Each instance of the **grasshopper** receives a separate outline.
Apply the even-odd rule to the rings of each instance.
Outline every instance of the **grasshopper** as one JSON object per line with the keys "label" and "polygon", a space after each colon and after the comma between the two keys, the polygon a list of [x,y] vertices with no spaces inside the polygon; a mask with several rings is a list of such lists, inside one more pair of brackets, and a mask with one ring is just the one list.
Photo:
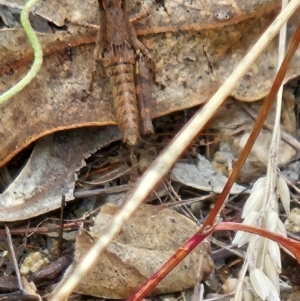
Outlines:
{"label": "grasshopper", "polygon": [[151,117],[152,94],[151,89],[152,80],[147,61],[151,60],[149,53],[145,46],[138,40],[135,30],[127,14],[126,0],[99,0],[100,14],[100,27],[97,39],[97,45],[95,49],[94,56],[95,60],[101,60],[103,65],[110,80],[110,84],[112,88],[114,107],[119,127],[123,135],[123,141],[132,146],[136,145],[140,136],[140,127],[142,134],[148,134],[153,132],[153,127]]}

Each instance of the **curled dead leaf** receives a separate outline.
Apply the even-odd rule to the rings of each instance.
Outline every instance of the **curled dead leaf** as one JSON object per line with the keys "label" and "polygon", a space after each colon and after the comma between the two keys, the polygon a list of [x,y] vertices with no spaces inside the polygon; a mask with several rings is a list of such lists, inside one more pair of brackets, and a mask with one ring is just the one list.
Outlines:
{"label": "curled dead leaf", "polygon": [[121,134],[116,127],[96,128],[84,128],[71,131],[59,132],[45,137],[39,140],[35,146],[30,158],[19,175],[9,187],[0,196],[0,221],[14,221],[28,219],[41,214],[60,208],[62,195],[69,201],[74,199],[73,193],[76,177],[75,172],[82,167],[85,163],[84,159],[88,157],[97,150],[121,138]]}

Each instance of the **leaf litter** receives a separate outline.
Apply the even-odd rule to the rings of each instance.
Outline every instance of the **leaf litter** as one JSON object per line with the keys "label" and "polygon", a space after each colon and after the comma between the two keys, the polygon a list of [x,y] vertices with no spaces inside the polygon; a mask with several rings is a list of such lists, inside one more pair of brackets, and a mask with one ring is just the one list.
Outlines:
{"label": "leaf litter", "polygon": [[43,214],[61,207],[61,199],[63,194],[68,202],[74,199],[73,193],[76,177],[75,172],[85,165],[84,160],[97,150],[113,141],[120,139],[121,135],[115,127],[110,127],[106,128],[97,128],[77,129],[76,131],[60,132],[44,137],[38,141],[27,163],[19,175],[8,188],[0,197],[0,220],[8,222],[27,219]]}
{"label": "leaf litter", "polygon": [[[8,119],[3,121],[10,128],[14,128],[7,123],[11,117],[16,125],[15,127],[20,129],[20,133],[10,133],[9,137],[0,135],[3,139],[3,161],[8,160],[31,142],[42,136],[58,130],[87,125],[102,125],[115,123],[113,110],[109,101],[110,96],[103,87],[106,80],[100,71],[99,81],[96,85],[97,95],[101,95],[101,106],[95,105],[95,98],[88,99],[87,104],[78,101],[80,97],[79,87],[86,86],[86,80],[89,76],[88,69],[82,70],[82,66],[86,66],[85,62],[91,57],[92,47],[84,46],[73,49],[71,55],[69,50],[54,53],[61,46],[54,42],[60,34],[61,39],[70,39],[72,45],[81,44],[84,39],[89,43],[93,42],[92,34],[87,33],[85,37],[79,36],[83,33],[79,29],[78,33],[72,29],[73,37],[67,33],[56,33],[51,42],[51,36],[45,36],[45,45],[50,45],[48,67],[38,77],[33,85],[22,96],[21,102],[12,100],[12,106],[4,107],[3,116],[8,115]],[[243,54],[243,49],[247,49],[253,40],[255,35],[243,38],[241,34],[235,33],[236,23],[233,18],[236,12],[230,7],[220,7],[210,15],[216,23],[207,22],[207,24],[217,24],[198,34],[192,32],[192,27],[186,29],[190,34],[178,33],[165,33],[163,25],[159,24],[152,27],[160,33],[153,35],[145,31],[142,41],[153,51],[154,57],[158,57],[157,62],[157,84],[154,89],[156,100],[156,108],[154,113],[156,117],[193,106],[206,100],[211,93],[230,72],[230,68]],[[272,80],[272,75],[266,81],[265,74],[271,75],[275,66],[272,61],[276,47],[274,46],[249,73],[244,79],[244,81],[233,94],[237,99],[245,101],[253,101],[261,98],[265,95]],[[80,167],[72,167],[68,170],[70,186],[73,183],[66,191],[62,189],[55,191],[55,202],[49,201],[51,210],[58,208],[60,204],[61,194],[67,191],[71,194],[74,188],[74,172]],[[200,83],[195,83],[194,79],[199,79],[199,74],[194,73],[192,66],[196,63],[207,68],[201,76],[205,79]],[[37,96],[38,102],[33,101],[32,95],[39,95],[40,88],[45,78],[49,77],[49,73],[52,79],[44,84],[43,91],[50,94],[42,99]],[[228,14],[232,25],[220,35],[216,28],[221,28],[226,26],[219,21],[226,21],[219,16],[224,16]],[[12,57],[7,57],[7,62],[17,60],[19,56],[23,58],[25,64],[30,54],[11,53]],[[299,74],[299,68],[296,57],[288,78],[292,78]],[[174,84],[177,76],[185,89],[184,93],[180,94]],[[213,187],[198,183],[197,189],[202,189],[206,191],[219,191]],[[60,90],[56,91],[61,78],[57,73],[61,75],[68,84],[69,89],[62,85]],[[283,151],[286,156],[283,163],[288,162],[294,157],[294,153]],[[256,31],[261,31],[268,22],[267,18],[254,23],[263,25]],[[240,25],[242,34],[250,24],[255,27],[253,21]],[[272,15],[272,11],[278,7],[275,2],[270,1],[270,16]],[[217,43],[224,40],[231,41],[231,45],[224,47]],[[243,116],[241,120],[243,124],[249,125],[251,119]],[[169,2],[167,7],[175,16],[173,2]],[[33,123],[28,123],[28,111],[35,118]],[[57,107],[54,111],[49,99],[55,99]],[[229,51],[233,51],[234,55],[228,55],[219,64],[219,59],[224,57]],[[42,203],[43,198],[37,189],[38,203]],[[15,77],[14,73],[3,85],[4,87]],[[27,67],[21,63],[19,76]],[[225,140],[219,143],[219,150],[224,149]],[[182,2],[178,9],[186,8],[188,3]],[[95,148],[87,146],[88,154],[94,152]],[[215,135],[217,141],[220,136],[224,137],[224,132],[220,131],[220,135]],[[185,164],[187,168],[194,168],[196,164]],[[230,120],[224,122],[229,129],[231,127]],[[147,30],[147,25],[144,30],[142,21],[139,31]],[[87,235],[89,243],[93,242],[93,237]],[[28,109],[21,107],[22,103],[28,104]],[[242,136],[235,132],[236,138],[240,140]],[[259,157],[254,166],[258,161],[261,166],[263,160]],[[68,181],[60,187],[65,189],[68,185]],[[244,127],[240,134],[244,135],[247,131]],[[203,58],[197,58],[198,53],[204,54]],[[203,85],[209,87],[211,91],[204,90]],[[72,60],[79,58],[77,66]],[[27,49],[22,44],[18,43],[21,49]],[[59,113],[67,110],[68,116]],[[213,175],[218,173],[210,166]],[[164,14],[161,9],[155,10],[160,14]],[[83,160],[77,156],[77,164]],[[61,164],[66,163],[61,155]],[[217,128],[222,129],[227,127],[218,125]],[[292,121],[287,124],[293,129]],[[232,136],[230,129],[226,136]],[[182,183],[188,186],[190,180]],[[70,16],[66,11],[62,16]],[[176,48],[175,41],[179,44],[179,49]],[[236,112],[241,113],[239,108],[235,108]],[[48,87],[53,84],[52,92]],[[154,17],[148,20],[160,20]],[[199,99],[199,90],[203,96]],[[24,129],[24,123],[30,124]],[[103,290],[98,296],[104,296]],[[208,126],[207,130],[216,129]],[[201,142],[196,147],[201,149]],[[20,34],[19,41],[24,40]],[[16,149],[12,149],[16,145],[20,146]],[[26,172],[22,180],[26,180]],[[232,158],[232,148],[229,152]],[[65,92],[69,90],[67,98]],[[41,183],[41,187],[48,184]],[[263,10],[265,14],[269,9]],[[41,13],[44,18],[46,13]],[[171,59],[167,58],[168,52]],[[186,48],[180,47],[185,44]],[[209,74],[206,79],[205,73]],[[50,20],[55,23],[59,21]],[[17,208],[13,206],[12,211]],[[262,141],[266,140],[265,135]],[[237,48],[238,43],[241,48]],[[82,77],[77,76],[82,73]]]}
{"label": "leaf litter", "polygon": [[[147,205],[141,205],[130,220],[123,225],[122,231],[109,245],[105,252],[98,259],[94,267],[82,280],[76,290],[77,292],[105,298],[116,299],[122,299],[128,297],[165,262],[184,241],[197,230],[196,224],[189,219],[178,213],[172,210],[159,208],[159,206]],[[207,242],[202,244],[161,282],[156,289],[155,294],[161,294],[179,291],[194,285],[194,275],[200,250],[204,249],[209,252],[209,243]],[[94,221],[94,225],[89,232],[82,230],[79,234],[76,240],[75,251],[75,262],[79,261],[86,253],[90,248],[94,241],[103,231],[109,225],[112,218],[120,209],[120,207],[106,203],[101,209]],[[208,256],[203,272],[206,277],[210,274],[213,268],[213,263]]]}
{"label": "leaf litter", "polygon": [[[4,164],[22,149],[38,138],[54,131],[82,126],[100,126],[116,123],[108,81],[100,65],[97,69],[97,76],[92,95],[82,102],[90,79],[94,45],[90,44],[95,41],[95,31],[70,24],[68,30],[57,30],[52,34],[39,34],[44,51],[44,63],[37,77],[23,90],[21,95],[14,97],[0,108],[4,127],[0,126],[0,142],[2,146],[0,157],[0,165]],[[153,106],[153,117],[157,117],[204,103],[228,76],[253,43],[275,17],[277,5],[275,0],[260,4],[266,14],[263,18],[252,19],[251,15],[242,22],[234,18],[230,19],[231,25],[219,27],[219,22],[208,23],[201,31],[188,30],[181,32],[164,32],[153,35],[149,34],[140,37],[154,59],[156,76],[153,91],[155,102]],[[0,55],[3,73],[0,90],[4,91],[21,78],[28,68],[30,50],[24,53],[24,49],[30,49],[21,30],[1,30],[3,51]],[[245,101],[253,101],[263,98],[268,92],[275,75],[277,44],[273,43],[247,74],[232,94],[235,98]],[[296,78],[299,68],[298,50],[288,72],[286,79]],[[90,20],[96,24],[97,17],[95,7],[76,15],[80,24],[80,17],[90,14]],[[18,45],[20,51],[13,50],[11,45]],[[18,69],[18,72],[9,72],[13,69]],[[30,122],[32,116],[34,116],[34,122]]]}

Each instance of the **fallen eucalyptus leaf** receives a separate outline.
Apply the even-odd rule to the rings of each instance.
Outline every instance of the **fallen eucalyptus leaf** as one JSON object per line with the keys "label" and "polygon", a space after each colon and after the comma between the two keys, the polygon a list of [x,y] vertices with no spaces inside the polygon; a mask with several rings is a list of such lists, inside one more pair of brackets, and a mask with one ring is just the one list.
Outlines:
{"label": "fallen eucalyptus leaf", "polygon": [[61,204],[62,195],[65,195],[66,202],[74,199],[73,193],[76,177],[75,172],[86,164],[84,159],[90,156],[90,154],[114,141],[120,139],[121,135],[116,127],[96,128],[91,127],[61,132],[46,136],[37,142],[31,155],[26,165],[15,180],[0,196],[0,221],[14,221],[27,219],[59,208]]}
{"label": "fallen eucalyptus leaf", "polygon": [[[65,25],[66,19],[70,22],[74,22],[79,20],[83,23],[86,22],[96,21],[96,16],[97,12],[93,9],[97,4],[97,0],[85,0],[84,2],[80,2],[76,0],[59,0],[61,1],[53,0],[47,0],[47,2],[40,1],[35,5],[34,12],[31,17],[31,22],[36,16],[43,17],[46,21],[54,23],[57,27],[61,27]],[[5,5],[8,9],[12,8],[22,10],[27,0],[0,0],[0,5]],[[83,10],[85,13],[83,14]],[[94,19],[92,18],[94,15]]]}
{"label": "fallen eucalyptus leaf", "polygon": [[[257,1],[239,0],[238,2],[233,0],[221,1],[217,0],[205,1],[175,0],[168,0],[170,1],[165,1],[163,6],[152,6],[149,18],[145,18],[138,21],[136,27],[143,35],[153,33],[173,31],[174,32],[186,30],[201,31],[199,30],[210,28],[220,28],[229,25],[239,23],[246,19],[253,18],[257,18],[268,13],[269,12],[280,8],[280,1],[274,0],[261,0]],[[137,11],[138,5],[131,5],[133,11]],[[132,0],[133,3],[138,0]]]}
{"label": "fallen eucalyptus leaf", "polygon": [[[149,278],[174,254],[175,250],[197,231],[198,227],[195,223],[182,215],[170,209],[163,209],[158,206],[147,205],[143,204],[139,206],[133,215],[123,226],[118,236],[114,238],[86,276],[82,278],[76,292],[83,294],[112,299],[122,299],[128,297],[137,290],[139,286]],[[210,255],[210,246],[208,242],[203,242],[173,270],[156,288],[153,294],[159,294],[179,291],[193,286],[195,282],[195,272],[198,267],[199,252],[207,252],[202,271],[203,277],[202,281],[209,276],[213,268],[213,264]],[[94,226],[88,234],[83,229],[76,239],[75,262],[79,261],[88,251],[94,243],[94,239],[98,238],[110,224],[114,216],[120,211],[120,207],[110,204],[105,204],[96,218]]]}

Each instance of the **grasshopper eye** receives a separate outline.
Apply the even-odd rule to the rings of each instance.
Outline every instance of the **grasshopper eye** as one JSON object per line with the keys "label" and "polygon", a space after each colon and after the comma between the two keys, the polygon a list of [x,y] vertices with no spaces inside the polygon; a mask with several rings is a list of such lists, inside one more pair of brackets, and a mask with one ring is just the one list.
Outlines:
{"label": "grasshopper eye", "polygon": [[223,10],[221,10],[219,11],[215,13],[214,12],[214,17],[219,20],[228,20],[230,17],[230,13]]}

